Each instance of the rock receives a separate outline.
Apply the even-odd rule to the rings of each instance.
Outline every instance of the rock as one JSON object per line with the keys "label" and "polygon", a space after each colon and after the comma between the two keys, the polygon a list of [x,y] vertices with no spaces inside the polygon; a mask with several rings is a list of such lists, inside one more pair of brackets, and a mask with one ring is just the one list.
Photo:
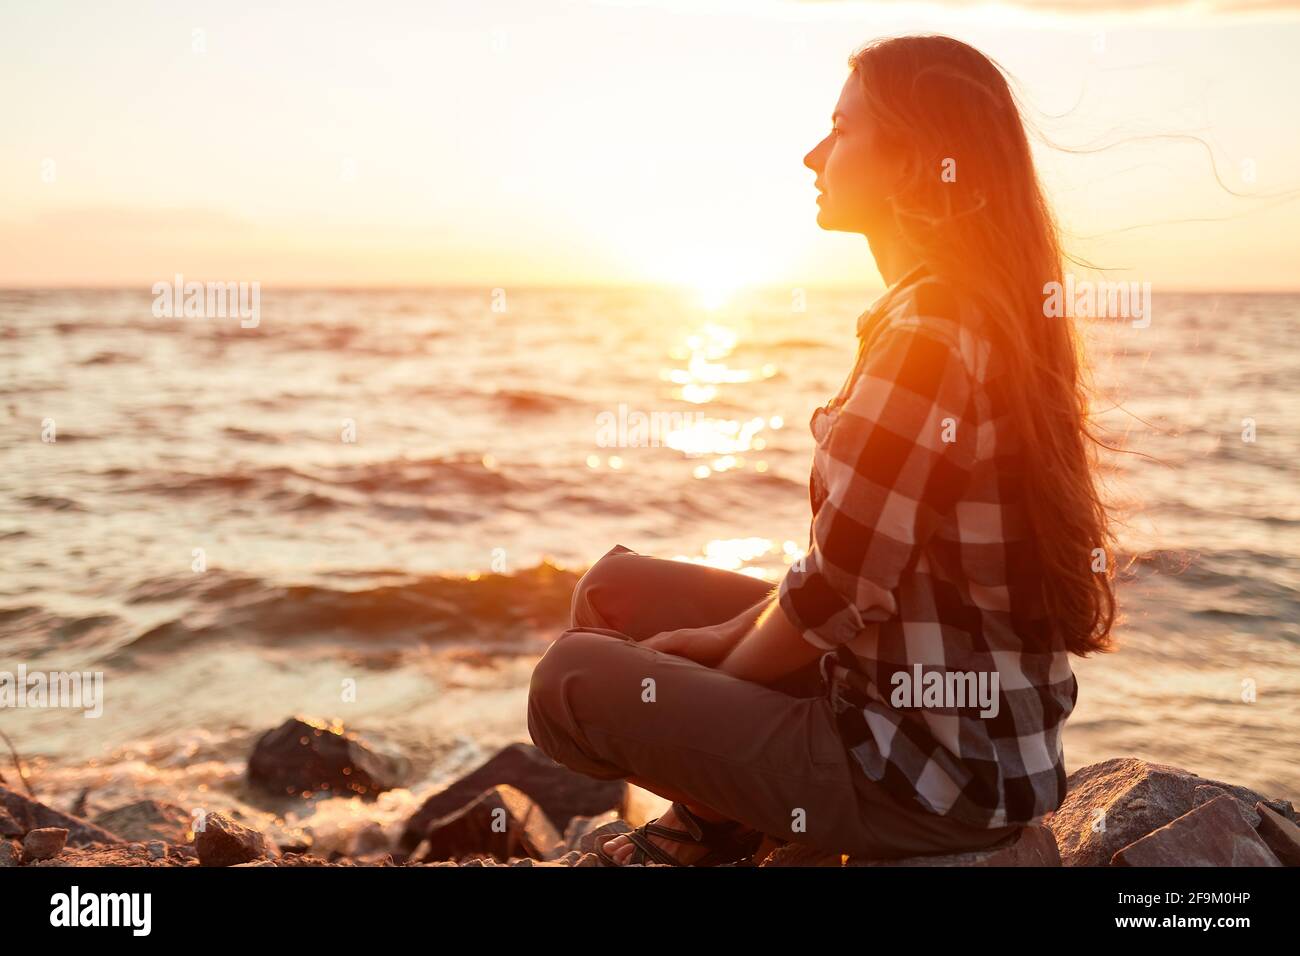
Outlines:
{"label": "rock", "polygon": [[759,867],[839,867],[843,865],[843,854],[825,851],[802,844],[786,843],[771,851],[760,863]]}
{"label": "rock", "polygon": [[189,847],[166,846],[165,856],[155,857],[146,843],[123,843],[110,845],[99,844],[82,848],[67,847],[57,858],[30,863],[30,867],[73,868],[104,867],[183,867],[197,865],[197,859]]}
{"label": "rock", "polygon": [[167,854],[167,845],[161,841],[154,840],[146,842],[146,849],[151,860],[157,860],[166,858]]}
{"label": "rock", "polygon": [[348,842],[346,856],[360,858],[379,853],[387,854],[390,849],[390,841],[382,826],[375,822],[371,821],[352,834]]}
{"label": "rock", "polygon": [[236,823],[220,813],[213,812],[205,815],[202,829],[195,834],[195,847],[201,865],[207,867],[222,867],[251,862],[269,856],[265,839],[261,833]]}
{"label": "rock", "polygon": [[6,839],[0,839],[0,868],[11,867],[16,867],[21,865],[21,849],[20,845],[13,841]]}
{"label": "rock", "polygon": [[1046,825],[1034,824],[1025,827],[996,844],[986,848],[956,853],[924,855],[892,860],[874,860],[850,857],[846,866],[959,867],[1058,867],[1062,865],[1055,836]]}
{"label": "rock", "polygon": [[[0,786],[0,806],[15,824],[19,832],[11,835],[21,835],[35,829],[57,827],[68,829],[68,846],[89,846],[95,844],[117,844],[123,842],[120,838],[98,826],[82,819],[62,813],[6,787]],[[6,824],[10,829],[14,824]]]}
{"label": "rock", "polygon": [[1256,832],[1278,860],[1285,866],[1300,866],[1300,826],[1262,801],[1255,808],[1261,817]]}
{"label": "rock", "polygon": [[[1206,804],[1222,796],[1232,796],[1222,785],[1214,783],[1204,783],[1194,787],[1192,793],[1192,809]],[[1244,797],[1239,801],[1240,809],[1252,827],[1259,826],[1259,815],[1252,804],[1244,803]]]}
{"label": "rock", "polygon": [[419,843],[433,820],[447,815],[473,801],[485,790],[498,785],[508,785],[522,792],[538,804],[557,830],[563,831],[573,817],[596,815],[621,806],[627,788],[623,780],[600,780],[577,773],[556,762],[535,746],[516,742],[504,748],[482,765],[427,800],[407,822],[399,841],[399,848],[407,853]]}
{"label": "rock", "polygon": [[190,842],[191,817],[184,809],[176,805],[153,800],[143,800],[116,808],[101,814],[94,819],[95,824],[131,842],[156,840],[170,843],[183,844]]}
{"label": "rock", "polygon": [[582,853],[595,852],[596,846],[618,834],[629,832],[633,827],[625,820],[619,817],[618,811],[611,810],[599,815],[590,817],[574,817],[570,822],[557,852],[578,851]]}
{"label": "rock", "polygon": [[22,858],[24,863],[55,858],[62,852],[67,842],[69,832],[66,828],[56,827],[46,827],[30,830],[23,839]]}
{"label": "rock", "polygon": [[1199,800],[1228,794],[1242,806],[1247,819],[1257,816],[1254,806],[1265,798],[1245,788],[1206,779],[1182,769],[1131,758],[1115,758],[1077,770],[1068,778],[1068,792],[1060,808],[1045,821],[1055,835],[1064,866],[1107,866],[1116,852],[1193,809]]}
{"label": "rock", "polygon": [[24,832],[12,815],[2,806],[0,806],[0,838],[22,837]]}
{"label": "rock", "polygon": [[358,795],[369,798],[400,785],[401,767],[397,761],[374,752],[338,723],[331,724],[296,716],[263,735],[256,744],[248,762],[248,778],[251,783],[269,793],[280,795],[308,795],[323,791],[331,794]]}
{"label": "rock", "polygon": [[431,823],[421,846],[420,862],[452,859],[471,854],[489,854],[500,861],[516,855],[540,860],[546,859],[561,840],[542,809],[524,794],[512,787],[503,785],[489,789],[468,805]]}
{"label": "rock", "polygon": [[1232,795],[1226,793],[1194,809],[1116,852],[1112,860],[1113,865],[1158,867],[1207,866],[1218,867],[1241,866],[1280,866],[1279,862],[1256,832]]}

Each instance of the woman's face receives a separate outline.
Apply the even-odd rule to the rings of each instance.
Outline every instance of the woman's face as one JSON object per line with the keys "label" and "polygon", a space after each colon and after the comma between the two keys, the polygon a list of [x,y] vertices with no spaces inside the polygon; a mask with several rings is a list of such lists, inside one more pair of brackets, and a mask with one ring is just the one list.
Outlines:
{"label": "woman's face", "polygon": [[817,174],[815,184],[819,191],[817,222],[823,229],[868,234],[887,226],[893,219],[887,199],[899,176],[897,160],[882,146],[878,132],[873,128],[860,75],[852,70],[844,85],[832,117],[833,129],[805,158],[803,163]]}

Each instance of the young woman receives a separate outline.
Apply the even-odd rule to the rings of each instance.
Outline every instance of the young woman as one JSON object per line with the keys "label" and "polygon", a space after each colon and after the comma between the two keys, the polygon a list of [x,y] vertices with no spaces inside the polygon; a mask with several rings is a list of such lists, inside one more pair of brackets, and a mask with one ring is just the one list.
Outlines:
{"label": "young woman", "polygon": [[876,42],[855,53],[827,135],[803,160],[817,175],[819,226],[864,235],[888,290],[857,321],[857,361],[837,396],[814,413],[809,547],[774,588],[744,575],[643,556],[617,545],[583,576],[574,593],[572,626],[547,650],[531,678],[528,718],[533,741],[558,761],[593,778],[622,778],[675,801],[663,817],[599,847],[604,862],[706,865],[747,860],[764,835],[833,852],[885,859],[988,847],[1059,806],[1065,791],[1061,732],[1078,694],[1068,656],[1107,649],[1115,611],[1106,513],[1098,493],[1075,333],[1068,320],[1045,317],[1045,286],[1063,277],[1056,229],[1036,176],[1021,117],[1001,70],[980,52],[949,37],[914,36]]}

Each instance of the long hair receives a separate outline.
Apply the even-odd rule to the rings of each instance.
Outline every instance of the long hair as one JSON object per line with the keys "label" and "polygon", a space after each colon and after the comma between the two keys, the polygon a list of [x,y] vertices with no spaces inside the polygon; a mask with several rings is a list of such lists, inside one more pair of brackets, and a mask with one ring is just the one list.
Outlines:
{"label": "long hair", "polygon": [[1070,652],[1080,655],[1113,649],[1110,634],[1116,615],[1113,581],[1114,542],[1096,474],[1100,441],[1090,427],[1090,389],[1085,380],[1081,338],[1070,317],[1047,317],[1043,303],[1049,282],[1062,282],[1062,256],[1056,222],[1036,175],[1022,117],[1001,67],[971,46],[944,36],[909,36],[875,41],[855,52],[848,63],[863,84],[870,114],[886,148],[900,151],[907,161],[905,176],[890,197],[901,237],[918,252],[929,269],[981,303],[1006,372],[1003,394],[1021,442],[1023,502],[1035,543],[1043,585],[1043,603]]}

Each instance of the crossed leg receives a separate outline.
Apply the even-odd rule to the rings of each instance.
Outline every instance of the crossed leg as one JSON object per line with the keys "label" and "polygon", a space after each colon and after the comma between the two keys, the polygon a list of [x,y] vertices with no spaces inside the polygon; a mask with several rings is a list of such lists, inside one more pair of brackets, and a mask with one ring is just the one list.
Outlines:
{"label": "crossed leg", "polygon": [[[812,713],[824,692],[816,662],[766,687],[739,680],[676,656],[629,645],[666,630],[720,623],[753,606],[771,592],[771,584],[749,576],[688,563],[643,556],[617,546],[591,567],[574,590],[571,628],[552,647],[534,675],[529,724],[535,741],[559,760],[575,767],[575,737],[581,741],[578,752],[602,755],[597,761],[578,757],[575,768],[594,776],[618,777],[684,805],[705,820],[737,819],[777,836],[789,829],[789,806],[811,802],[805,797],[813,781],[788,764],[793,757],[813,761],[812,775],[832,773],[847,793],[846,760],[827,732],[825,712]],[[651,838],[685,864],[705,852],[704,848]],[[665,692],[658,709],[641,708],[640,692],[647,679]],[[706,741],[711,726],[732,716],[752,723]],[[776,812],[752,814],[753,804],[761,801],[754,788],[772,796],[784,789],[785,798],[769,800]],[[617,859],[631,855],[632,845],[623,837],[608,842],[606,850]],[[658,821],[664,825],[682,827],[671,812]],[[751,785],[749,793],[734,789],[743,777]],[[717,792],[724,777],[722,800],[701,796]],[[628,748],[622,759],[610,761],[623,746]],[[822,740],[809,755],[809,739]],[[808,722],[820,719],[816,734]],[[828,811],[819,822],[832,823]],[[831,782],[820,778],[818,790]]]}

